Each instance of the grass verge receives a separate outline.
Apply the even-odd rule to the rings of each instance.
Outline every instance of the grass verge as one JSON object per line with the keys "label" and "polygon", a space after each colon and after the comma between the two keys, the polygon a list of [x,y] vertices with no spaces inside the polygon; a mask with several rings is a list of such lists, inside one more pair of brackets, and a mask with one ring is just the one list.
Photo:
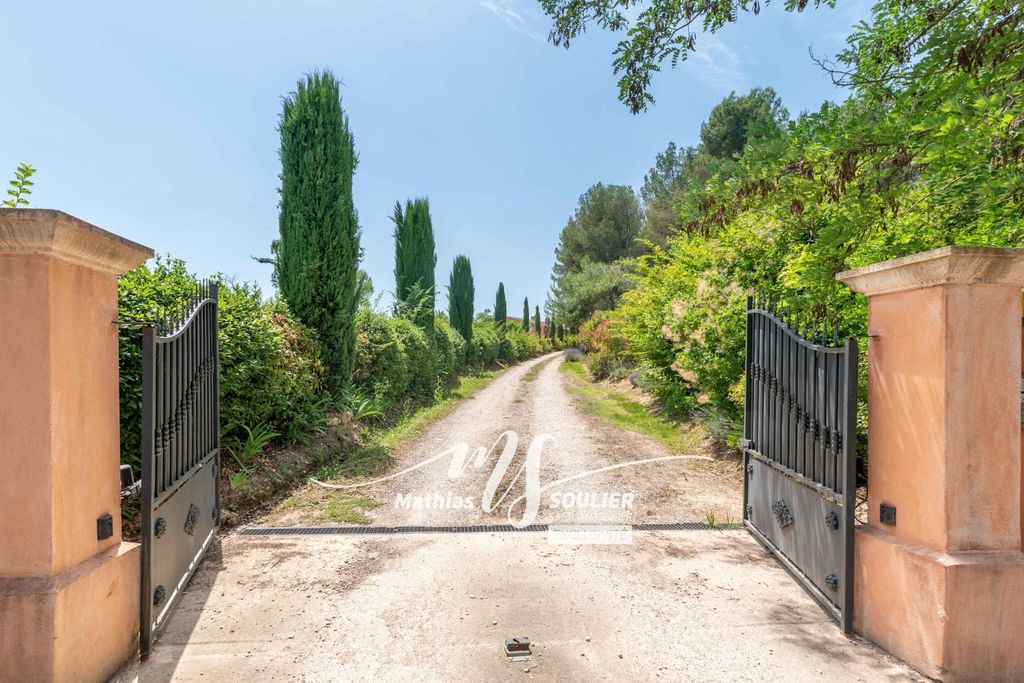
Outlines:
{"label": "grass verge", "polygon": [[693,452],[706,438],[704,430],[694,422],[673,419],[653,412],[652,407],[637,399],[634,392],[622,386],[613,383],[592,381],[582,363],[566,361],[561,364],[560,371],[567,376],[570,393],[577,397],[585,411],[620,428],[654,438],[667,446],[675,453]]}
{"label": "grass verge", "polygon": [[[385,472],[392,460],[391,453],[402,444],[420,433],[433,423],[451,413],[459,402],[478,393],[508,368],[501,368],[462,376],[457,386],[438,402],[412,411],[390,426],[370,434],[365,444],[352,452],[341,454],[320,467],[314,476],[318,480],[346,484],[373,477]],[[304,519],[352,524],[367,524],[371,520],[364,512],[376,506],[377,502],[354,493],[327,489],[314,485],[307,485],[283,501],[274,512],[285,514],[298,512]]]}

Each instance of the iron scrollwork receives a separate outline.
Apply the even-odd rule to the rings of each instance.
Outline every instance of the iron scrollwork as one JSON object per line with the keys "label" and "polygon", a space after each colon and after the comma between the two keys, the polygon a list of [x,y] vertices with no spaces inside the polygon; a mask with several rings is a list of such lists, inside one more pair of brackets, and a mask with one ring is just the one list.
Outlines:
{"label": "iron scrollwork", "polygon": [[780,526],[784,528],[791,526],[794,522],[794,519],[787,506],[784,500],[781,499],[774,502],[771,507],[774,514]]}

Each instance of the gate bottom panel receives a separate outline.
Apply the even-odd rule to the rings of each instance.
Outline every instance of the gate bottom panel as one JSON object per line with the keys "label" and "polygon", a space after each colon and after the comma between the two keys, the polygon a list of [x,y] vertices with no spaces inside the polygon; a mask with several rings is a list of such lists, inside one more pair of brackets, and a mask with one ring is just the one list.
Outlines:
{"label": "gate bottom panel", "polygon": [[747,521],[774,546],[773,551],[780,553],[805,576],[806,582],[816,588],[820,598],[835,610],[842,603],[845,535],[843,529],[844,519],[841,507],[792,475],[769,465],[747,454]]}
{"label": "gate bottom panel", "polygon": [[217,502],[217,472],[218,458],[215,452],[168,498],[157,503],[152,512],[153,528],[151,532],[150,588],[151,622],[154,636],[167,617],[209,545],[219,526]]}

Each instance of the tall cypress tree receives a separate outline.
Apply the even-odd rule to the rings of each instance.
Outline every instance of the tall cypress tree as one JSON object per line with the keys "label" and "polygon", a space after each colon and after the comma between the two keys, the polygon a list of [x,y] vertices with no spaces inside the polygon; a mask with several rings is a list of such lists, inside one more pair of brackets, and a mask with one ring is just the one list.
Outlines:
{"label": "tall cypress tree", "polygon": [[503,282],[499,282],[499,285],[497,291],[494,312],[494,319],[499,325],[504,326],[507,318],[507,307],[505,291]]}
{"label": "tall cypress tree", "polygon": [[541,321],[539,311],[539,306],[536,306],[534,316],[534,328],[537,335],[541,338],[542,334]]}
{"label": "tall cypress tree", "polygon": [[340,102],[339,82],[331,72],[311,73],[298,83],[296,90],[285,98],[279,123],[281,172],[279,239],[274,242],[276,280],[292,314],[316,333],[322,347],[328,385],[335,392],[351,380],[355,356],[355,313],[358,301],[358,271],[360,231],[352,193],[352,181],[357,162],[352,133]]}
{"label": "tall cypress tree", "polygon": [[458,255],[454,261],[448,289],[449,301],[449,318],[453,328],[461,334],[468,344],[472,339],[472,332],[474,297],[474,286],[470,260],[463,255]]}
{"label": "tall cypress tree", "polygon": [[525,332],[529,333],[530,329],[530,315],[529,311],[528,298],[524,297],[523,308],[522,325]]}
{"label": "tall cypress tree", "polygon": [[415,311],[414,322],[431,336],[433,333],[435,302],[435,274],[436,258],[434,237],[428,201],[425,197],[407,201],[404,213],[399,202],[396,202],[393,216],[395,249],[396,308]]}

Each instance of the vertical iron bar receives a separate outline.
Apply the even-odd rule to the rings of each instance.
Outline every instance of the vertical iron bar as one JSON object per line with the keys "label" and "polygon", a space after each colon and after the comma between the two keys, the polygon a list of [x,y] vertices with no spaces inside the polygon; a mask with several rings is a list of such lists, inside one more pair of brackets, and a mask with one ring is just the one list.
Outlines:
{"label": "vertical iron bar", "polygon": [[752,439],[751,409],[752,401],[752,381],[751,374],[752,342],[752,322],[751,317],[752,297],[748,295],[746,301],[745,324],[745,353],[744,360],[745,382],[743,435],[748,447],[742,450],[743,460],[743,498],[742,519],[746,522],[750,520],[747,511],[749,497],[749,481],[750,477],[747,468],[749,461],[749,444]]}
{"label": "vertical iron bar", "polygon": [[841,610],[841,622],[844,633],[853,633],[854,580],[853,573],[855,530],[856,484],[856,432],[858,347],[856,339],[849,339],[846,344],[845,353],[842,422],[843,493],[844,541],[842,588],[843,594]]}
{"label": "vertical iron bar", "polygon": [[775,446],[775,437],[779,434],[775,426],[775,380],[778,376],[778,370],[775,366],[775,349],[777,341],[777,327],[774,320],[769,315],[768,320],[768,450],[771,454],[770,457],[774,462],[778,462],[778,450]]}
{"label": "vertical iron bar", "polygon": [[825,352],[823,356],[824,366],[823,389],[823,402],[822,455],[824,467],[821,484],[832,490],[834,483],[831,478],[832,464],[832,455],[830,449],[831,423],[831,406],[833,391],[831,378],[832,360],[832,354]]}
{"label": "vertical iron bar", "polygon": [[216,282],[211,284],[210,296],[213,301],[213,327],[212,334],[214,369],[214,389],[215,406],[214,413],[216,426],[215,430],[216,440],[216,454],[214,458],[214,471],[216,516],[215,523],[219,528],[220,522],[220,488],[219,483],[220,471],[220,403],[219,380],[219,339],[218,335],[219,305],[219,287]]}
{"label": "vertical iron bar", "polygon": [[152,600],[151,573],[153,530],[152,508],[154,499],[155,407],[155,331],[152,325],[147,325],[143,328],[142,379],[142,412],[141,475],[142,479],[141,492],[141,528],[140,625],[140,653],[144,656],[149,653],[151,644],[151,618]]}
{"label": "vertical iron bar", "polygon": [[837,492],[841,491],[841,485],[842,471],[840,465],[842,461],[838,448],[836,448],[838,436],[842,429],[840,417],[840,404],[842,396],[842,370],[841,366],[844,359],[844,354],[834,354],[833,363],[831,400],[832,404],[830,419],[832,430],[832,438],[829,445],[832,461],[831,475],[832,483],[831,489]]}
{"label": "vertical iron bar", "polygon": [[818,482],[818,445],[815,435],[815,425],[817,421],[818,411],[817,407],[818,403],[818,389],[819,385],[818,378],[818,353],[816,347],[812,345],[811,350],[811,370],[812,372],[810,384],[811,397],[812,401],[810,406],[809,441],[811,456],[811,460],[808,473],[812,481]]}
{"label": "vertical iron bar", "polygon": [[748,295],[747,300],[745,318],[745,352],[744,361],[745,383],[744,406],[744,425],[743,429],[744,439],[748,440],[752,440],[750,412],[752,395],[751,394],[752,385],[751,382],[751,360],[752,356],[751,351],[752,346],[751,331],[751,317],[750,310],[752,307],[752,297]]}

